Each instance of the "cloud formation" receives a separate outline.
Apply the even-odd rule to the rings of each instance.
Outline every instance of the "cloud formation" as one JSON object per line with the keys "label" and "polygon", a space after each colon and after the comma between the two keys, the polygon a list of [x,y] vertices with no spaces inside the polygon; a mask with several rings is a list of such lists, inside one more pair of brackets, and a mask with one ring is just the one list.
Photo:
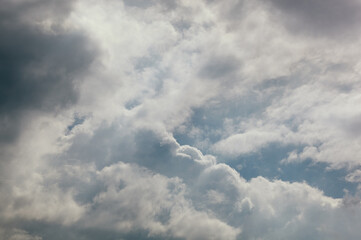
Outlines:
{"label": "cloud formation", "polygon": [[[359,32],[356,26],[360,16],[359,1],[348,0],[343,3],[332,1],[259,1],[250,2],[234,0],[218,1],[57,1],[47,0],[13,1],[1,0],[0,29],[4,36],[0,40],[0,119],[2,126],[0,133],[0,238],[34,240],[53,239],[258,239],[358,239],[361,220],[360,189],[360,80]],[[325,192],[324,183],[337,183],[343,195],[333,195]],[[260,174],[252,175],[252,166],[275,172],[267,176]],[[307,171],[332,178],[318,183]]]}
{"label": "cloud formation", "polygon": [[64,29],[60,21],[69,11],[70,3],[66,1],[60,3],[53,1],[31,1],[26,3],[10,1],[2,1],[0,29],[3,36],[0,41],[1,67],[0,71],[1,79],[0,117],[2,126],[0,139],[2,143],[12,143],[20,133],[23,124],[21,120],[26,111],[53,111],[58,108],[63,108],[76,102],[78,95],[76,91],[76,76],[86,69],[92,61],[96,52],[91,48],[91,44],[84,34]]}

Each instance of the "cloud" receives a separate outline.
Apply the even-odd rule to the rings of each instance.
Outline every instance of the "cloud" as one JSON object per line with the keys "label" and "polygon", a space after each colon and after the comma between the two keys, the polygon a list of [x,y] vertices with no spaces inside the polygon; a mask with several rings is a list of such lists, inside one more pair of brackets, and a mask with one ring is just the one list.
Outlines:
{"label": "cloud", "polygon": [[[53,1],[33,1],[25,3],[20,2],[2,1],[4,6],[1,11],[1,19],[0,26],[3,36],[0,41],[1,64],[0,71],[1,78],[0,119],[2,126],[0,141],[4,143],[13,143],[20,133],[22,126],[26,121],[22,120],[26,111],[32,111],[37,110],[49,112],[57,108],[63,108],[75,103],[78,97],[76,89],[76,77],[89,66],[97,53],[91,43],[83,33],[62,29],[60,19],[69,12],[70,4],[67,0],[60,3]],[[52,29],[46,30],[45,23]]]}
{"label": "cloud", "polygon": [[196,211],[184,196],[185,186],[178,178],[174,178],[168,179],[160,175],[154,174],[148,170],[127,164],[118,163],[104,169],[99,173],[100,178],[106,182],[107,191],[101,193],[95,198],[93,203],[96,208],[91,211],[88,216],[84,216],[85,224],[99,228],[103,226],[107,228],[119,230],[125,232],[138,229],[144,229],[148,230],[150,236],[155,235],[175,237],[179,237],[189,239],[223,238],[234,239],[237,233],[235,229],[205,213]]}
{"label": "cloud", "polygon": [[231,57],[225,57],[222,56],[218,57],[213,57],[209,62],[205,64],[200,71],[199,75],[208,79],[212,79],[219,78],[223,77],[235,71],[240,67],[238,61],[235,59]]}
{"label": "cloud", "polygon": [[[334,64],[325,58],[324,62],[315,62],[311,60],[305,64],[314,68],[307,71],[303,63],[296,63],[306,71],[299,73],[297,69],[288,79],[299,79],[301,75],[304,82],[300,85],[294,85],[290,83],[276,87],[281,95],[274,96],[271,89],[269,95],[272,102],[259,111],[263,113],[233,123],[233,132],[221,136],[221,140],[215,142],[213,148],[220,153],[236,156],[248,154],[259,150],[276,142],[284,146],[297,146],[303,149],[297,159],[302,161],[312,159],[317,162],[328,162],[332,168],[354,167],[358,166],[360,136],[357,130],[359,111],[357,107],[359,100],[357,90],[360,86],[355,82],[358,77],[356,63],[351,59],[348,68],[333,69]],[[345,90],[343,86],[349,86],[351,90]],[[341,56],[334,56],[340,61]]]}
{"label": "cloud", "polygon": [[346,176],[346,180],[350,182],[361,182],[361,170],[355,170],[355,171],[351,173]]}
{"label": "cloud", "polygon": [[[359,65],[358,42],[345,45],[341,39],[334,41],[310,36],[330,36],[358,33],[352,22],[359,16],[352,0],[341,6],[337,3],[275,1],[271,3],[235,1],[87,1],[35,1],[2,1],[7,7],[1,10],[1,29],[5,37],[0,40],[2,85],[0,116],[6,128],[2,128],[0,195],[0,238],[35,239],[131,239],[359,239],[361,209],[357,191],[351,188],[359,183],[360,131]],[[346,189],[344,197],[326,196],[320,183],[307,181],[313,172],[323,176],[325,169],[344,169],[331,180]],[[268,179],[262,174],[268,171],[287,171],[291,162],[299,172],[294,183],[283,179]],[[256,161],[262,176],[249,177],[249,161]],[[322,168],[312,164],[306,166],[312,172],[301,176],[305,171],[303,161],[324,164]],[[339,12],[350,14],[344,19],[338,17]],[[275,147],[272,153],[263,150]],[[236,170],[230,166],[242,165]]]}
{"label": "cloud", "polygon": [[[199,150],[186,146],[180,146],[170,136],[153,134],[147,131],[139,137],[127,141],[143,141],[142,145],[136,144],[136,149],[128,148],[129,159],[140,159],[139,151],[143,152],[142,156],[150,156],[142,161],[125,163],[120,161],[121,155],[117,156],[118,161],[102,166],[97,171],[95,167],[84,168],[83,162],[68,167],[62,175],[72,183],[63,190],[70,189],[75,199],[81,194],[88,197],[88,201],[82,203],[86,209],[74,224],[83,229],[98,229],[98,231],[111,231],[124,234],[145,230],[148,237],[168,238],[177,237],[188,239],[208,238],[214,236],[227,239],[261,237],[268,236],[272,239],[291,237],[297,239],[304,237],[304,229],[320,229],[310,232],[310,236],[325,238],[338,234],[332,229],[337,225],[338,217],[346,218],[347,212],[340,199],[335,199],[324,196],[322,192],[303,183],[291,183],[280,181],[272,181],[259,177],[247,182],[233,169],[227,165],[208,161]],[[104,159],[106,152],[114,152],[119,146],[109,146],[103,154],[93,160]],[[179,171],[165,170],[172,165],[176,165]],[[357,236],[358,233],[346,231],[346,236]],[[358,205],[350,207],[360,212]],[[96,191],[92,194],[88,194],[84,191]],[[118,131],[111,131],[115,135],[119,135]],[[330,227],[325,228],[322,224],[326,223]],[[94,139],[99,139],[99,135],[94,135]],[[89,188],[96,185],[103,187]],[[318,218],[313,214],[316,210]],[[190,226],[197,230],[189,230]],[[355,225],[350,229],[358,229]],[[279,228],[285,229],[280,233]]]}
{"label": "cloud", "polygon": [[25,231],[20,229],[16,229],[0,229],[0,236],[2,236],[6,239],[11,240],[42,240],[42,238],[38,236],[33,236],[29,234]]}
{"label": "cloud", "polygon": [[176,0],[166,1],[156,1],[150,0],[152,1],[138,0],[133,1],[129,0],[125,0],[124,3],[125,5],[133,7],[144,8],[148,8],[153,7],[156,5],[160,5],[164,7],[165,7],[166,10],[171,10],[177,7],[177,2]]}
{"label": "cloud", "polygon": [[326,2],[321,0],[313,1],[309,0],[301,1],[272,0],[274,1],[269,1],[276,9],[272,9],[275,16],[279,12],[282,16],[282,21],[289,30],[296,33],[305,33],[323,37],[325,36],[342,39],[351,35],[358,34],[356,29],[357,27],[357,22],[360,21],[361,16],[360,12],[361,8],[360,2],[356,0],[348,0],[341,3],[338,1],[328,1]]}
{"label": "cloud", "polygon": [[214,144],[214,151],[218,152],[222,154],[234,156],[238,156],[244,154],[251,153],[273,142],[279,141],[283,136],[276,132],[259,131],[253,130],[246,131],[248,132],[233,135]]}

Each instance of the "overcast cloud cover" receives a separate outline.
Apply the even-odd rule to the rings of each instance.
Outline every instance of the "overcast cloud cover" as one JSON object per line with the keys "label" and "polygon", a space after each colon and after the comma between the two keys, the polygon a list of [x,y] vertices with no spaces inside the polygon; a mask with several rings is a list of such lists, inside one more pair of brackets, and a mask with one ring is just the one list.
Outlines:
{"label": "overcast cloud cover", "polygon": [[257,240],[303,239],[352,240],[361,239],[361,63],[360,42],[361,2],[357,0],[257,0],[253,1],[231,0],[76,0],[0,0],[0,240],[30,240],[195,239],[234,239]]}

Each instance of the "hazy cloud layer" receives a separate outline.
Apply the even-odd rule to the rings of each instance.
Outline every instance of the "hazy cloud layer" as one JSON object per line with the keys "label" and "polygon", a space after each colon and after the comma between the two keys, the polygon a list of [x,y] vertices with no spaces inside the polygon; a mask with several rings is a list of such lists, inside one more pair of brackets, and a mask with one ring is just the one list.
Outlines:
{"label": "hazy cloud layer", "polygon": [[357,26],[361,12],[359,1],[245,1],[116,1],[54,1],[50,0],[14,1],[2,0],[0,14],[0,80],[0,158],[0,238],[13,240],[72,239],[359,239],[361,218],[360,191],[361,173],[361,115],[359,33]]}

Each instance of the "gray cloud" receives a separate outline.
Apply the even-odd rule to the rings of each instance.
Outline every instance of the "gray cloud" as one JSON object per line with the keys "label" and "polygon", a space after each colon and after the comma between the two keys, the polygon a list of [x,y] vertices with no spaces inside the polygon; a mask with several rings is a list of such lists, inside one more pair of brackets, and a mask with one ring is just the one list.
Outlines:
{"label": "gray cloud", "polygon": [[36,236],[32,235],[25,231],[20,229],[8,227],[9,228],[5,229],[0,228],[0,236],[7,240],[41,240],[44,238],[34,235]]}
{"label": "gray cloud", "polygon": [[65,1],[47,0],[39,0],[19,1],[5,0],[1,0],[2,9],[0,11],[0,18],[2,22],[12,23],[15,24],[20,22],[25,23],[32,23],[26,20],[35,21],[40,21],[49,18],[53,19],[57,21],[65,18],[71,10],[72,4],[76,2],[72,1],[66,0]]}
{"label": "gray cloud", "polygon": [[305,0],[301,1],[293,0],[273,0],[266,2],[271,2],[275,7],[277,9],[275,13],[279,10],[283,16],[282,22],[287,26],[287,28],[293,32],[304,33],[310,33],[316,36],[325,36],[339,38],[345,38],[354,35],[354,33],[358,34],[357,31],[358,26],[361,19],[361,3],[357,0],[347,0],[343,1],[333,0],[326,1],[320,0]]}
{"label": "gray cloud", "polygon": [[158,4],[163,7],[167,10],[171,10],[177,7],[177,0],[160,0],[162,1],[156,0],[125,0],[122,2],[124,2],[126,6],[142,8],[149,8],[154,6]]}
{"label": "gray cloud", "polygon": [[[1,128],[0,137],[1,142],[13,142],[19,133],[24,118],[23,113],[30,110],[51,111],[68,106],[75,103],[77,99],[77,92],[75,86],[77,75],[86,69],[94,58],[96,53],[95,48],[83,33],[67,31],[62,29],[60,20],[70,11],[70,1],[32,1],[21,3],[2,1],[2,8],[0,12],[0,30],[2,34],[0,41],[0,115]],[[52,21],[51,30],[44,30],[39,25],[43,21]]]}
{"label": "gray cloud", "polygon": [[220,79],[225,80],[224,78],[235,73],[240,67],[240,63],[235,57],[231,56],[212,56],[211,59],[206,62],[201,68],[199,72],[199,76],[203,78],[214,79]]}

